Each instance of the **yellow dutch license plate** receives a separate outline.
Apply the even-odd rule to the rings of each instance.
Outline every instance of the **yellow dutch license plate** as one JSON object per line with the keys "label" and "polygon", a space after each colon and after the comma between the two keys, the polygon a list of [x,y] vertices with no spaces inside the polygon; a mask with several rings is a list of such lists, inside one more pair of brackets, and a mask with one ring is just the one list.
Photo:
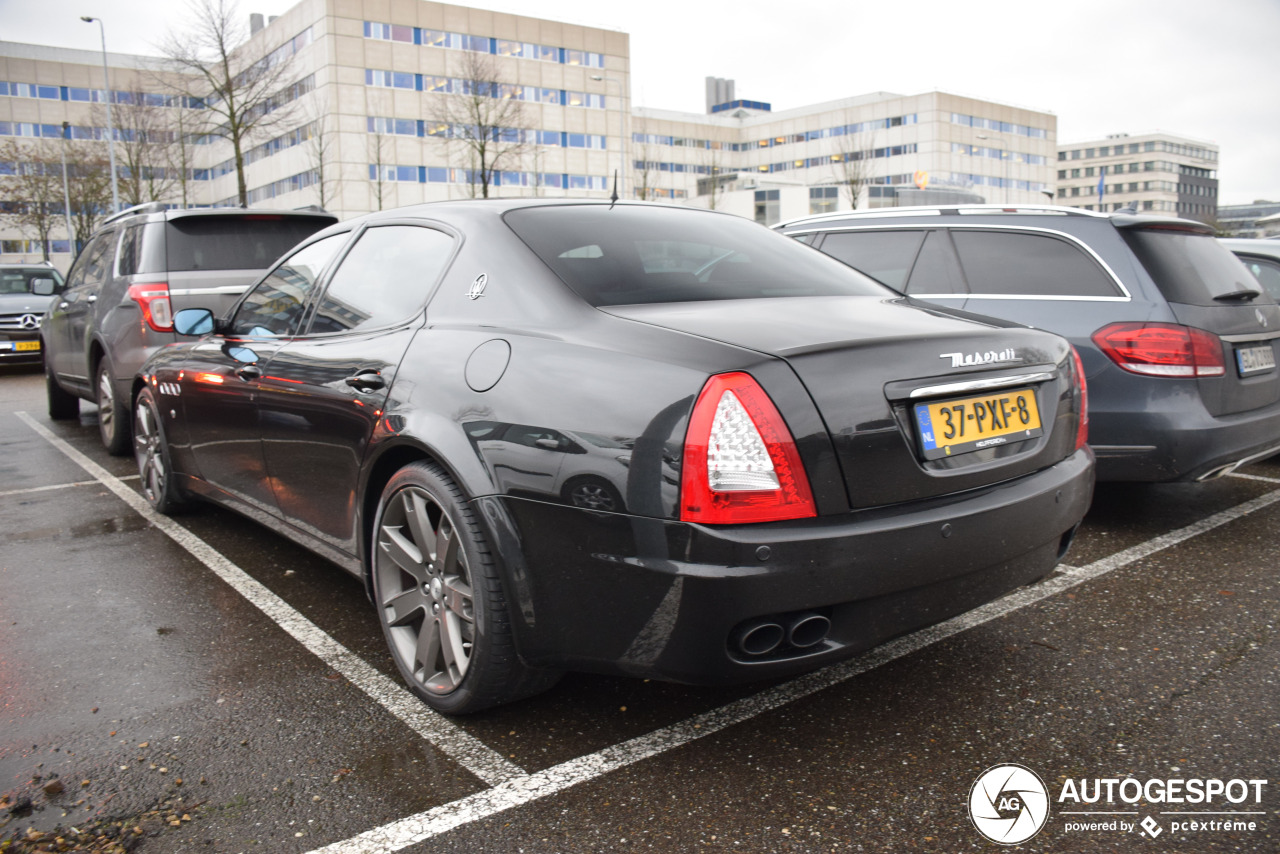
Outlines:
{"label": "yellow dutch license plate", "polygon": [[1041,436],[1043,432],[1034,390],[1027,388],[1016,388],[945,401],[915,404],[914,411],[922,455],[929,460],[966,453]]}
{"label": "yellow dutch license plate", "polygon": [[15,351],[36,351],[40,350],[40,342],[37,340],[32,340],[30,341],[21,341],[15,342],[14,347]]}

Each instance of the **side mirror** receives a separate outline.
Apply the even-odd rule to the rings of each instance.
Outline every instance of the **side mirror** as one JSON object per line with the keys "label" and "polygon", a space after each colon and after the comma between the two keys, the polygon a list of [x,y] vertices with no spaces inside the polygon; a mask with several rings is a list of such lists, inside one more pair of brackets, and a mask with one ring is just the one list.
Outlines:
{"label": "side mirror", "polygon": [[31,291],[33,295],[44,296],[52,296],[55,292],[55,280],[51,278],[32,278],[30,282]]}
{"label": "side mirror", "polygon": [[212,311],[201,308],[182,309],[174,315],[173,322],[175,331],[179,334],[187,336],[200,336],[212,333],[215,329],[215,323]]}

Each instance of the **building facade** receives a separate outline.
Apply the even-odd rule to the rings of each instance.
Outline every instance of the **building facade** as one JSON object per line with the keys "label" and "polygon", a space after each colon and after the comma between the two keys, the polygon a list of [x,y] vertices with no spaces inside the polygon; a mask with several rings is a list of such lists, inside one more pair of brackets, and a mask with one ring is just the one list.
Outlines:
{"label": "building facade", "polygon": [[1138,211],[1195,219],[1207,222],[1215,220],[1217,215],[1219,150],[1214,144],[1164,133],[1137,135],[1117,134],[1098,140],[1062,145],[1057,152],[1057,202],[1068,206],[1098,211],[1114,211],[1131,206]]}
{"label": "building facade", "polygon": [[1251,204],[1218,206],[1217,223],[1223,235],[1244,238],[1258,238],[1274,235],[1279,227],[1275,221],[1280,212],[1280,202],[1257,200]]}
{"label": "building facade", "polygon": [[[776,112],[758,101],[709,104],[706,115],[632,108],[628,34],[621,32],[420,0],[304,0],[265,25],[258,19],[241,51],[287,64],[287,77],[269,106],[281,118],[252,140],[244,157],[249,206],[294,208],[318,203],[344,218],[379,209],[483,194],[609,197],[617,174],[620,195],[724,209],[766,222],[822,210],[901,204],[900,192],[924,187],[1002,203],[1042,201],[1053,192],[1057,122],[1053,114],[938,92],[908,95],[880,92]],[[0,42],[0,145],[12,142],[18,153],[0,163],[0,181],[14,180],[28,155],[78,141],[106,146],[105,100],[112,103],[117,154],[141,135],[125,126],[130,112],[146,112],[164,128],[153,136],[182,141],[181,157],[147,168],[150,182],[121,202],[152,200],[198,206],[239,204],[231,144],[213,134],[194,132],[205,115],[200,102],[174,97],[173,76],[160,58],[109,54],[110,94],[104,86],[101,53]],[[462,106],[476,95],[503,106],[508,123],[493,128],[493,140],[511,151],[481,182]],[[46,248],[4,216],[0,220],[0,261],[38,260]],[[75,247],[60,223],[51,233],[50,258],[65,270]],[[142,171],[120,163],[118,174],[132,178]],[[732,81],[720,81],[720,92],[733,93]]]}

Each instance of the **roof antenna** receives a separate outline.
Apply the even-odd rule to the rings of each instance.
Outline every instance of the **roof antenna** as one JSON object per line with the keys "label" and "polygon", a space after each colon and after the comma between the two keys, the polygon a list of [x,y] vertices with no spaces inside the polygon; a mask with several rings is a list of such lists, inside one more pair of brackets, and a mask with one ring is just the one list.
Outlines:
{"label": "roof antenna", "polygon": [[618,172],[615,168],[613,189],[611,197],[611,210],[619,199],[618,190]]}

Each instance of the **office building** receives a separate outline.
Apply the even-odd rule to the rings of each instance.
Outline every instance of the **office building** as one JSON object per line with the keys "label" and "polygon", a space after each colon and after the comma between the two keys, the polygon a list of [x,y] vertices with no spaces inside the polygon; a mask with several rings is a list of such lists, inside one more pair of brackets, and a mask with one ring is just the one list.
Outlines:
{"label": "office building", "polygon": [[1129,208],[1142,212],[1190,218],[1208,222],[1216,219],[1218,192],[1217,173],[1219,150],[1214,144],[1165,133],[1133,135],[1121,133],[1098,140],[1060,145],[1057,152],[1057,201],[1065,205],[1088,210],[1113,211]]}

